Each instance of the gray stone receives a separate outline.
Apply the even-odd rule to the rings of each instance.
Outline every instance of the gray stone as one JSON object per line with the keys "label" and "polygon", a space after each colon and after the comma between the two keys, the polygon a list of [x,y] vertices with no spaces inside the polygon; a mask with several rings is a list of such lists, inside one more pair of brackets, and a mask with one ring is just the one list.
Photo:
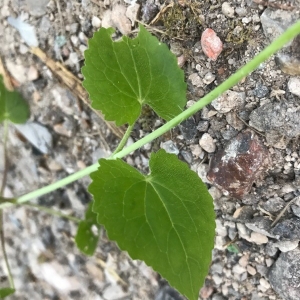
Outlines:
{"label": "gray stone", "polygon": [[270,232],[271,230],[271,225],[272,221],[267,218],[259,216],[252,219],[252,220],[246,223],[245,222],[246,227],[252,230],[253,231],[269,237],[274,238],[278,238],[276,235],[276,234]]}
{"label": "gray stone", "polygon": [[236,108],[240,108],[244,106],[245,102],[245,93],[243,92],[239,92],[228,90],[222,95],[213,101],[212,102],[211,104],[218,112],[222,113],[226,113]]}
{"label": "gray stone", "polygon": [[283,299],[288,300],[299,300],[300,290],[300,248],[295,249],[295,250],[281,254],[277,260],[273,265],[268,275],[269,282],[273,288]]}
{"label": "gray stone", "polygon": [[241,199],[243,204],[249,205],[253,205],[258,203],[260,201],[259,197],[255,196],[257,195],[252,194],[248,194],[246,195]]}
{"label": "gray stone", "polygon": [[268,88],[266,86],[259,83],[256,87],[253,92],[256,97],[261,98],[266,97],[269,92]]}
{"label": "gray stone", "polygon": [[275,243],[270,242],[266,245],[265,250],[265,252],[268,256],[273,257],[277,255],[278,250],[276,246],[275,247]]}
{"label": "gray stone", "polygon": [[279,102],[269,103],[264,105],[254,110],[250,115],[250,120],[249,125],[260,131],[268,133],[273,131],[277,136],[284,136],[290,138],[296,137],[300,135],[300,105],[295,103],[287,103],[283,101]]}
{"label": "gray stone", "polygon": [[203,79],[203,82],[207,85],[211,83],[215,80],[216,76],[210,72],[209,72],[207,73],[206,73]]}
{"label": "gray stone", "polygon": [[[277,9],[275,10],[270,8],[266,8],[260,18],[264,33],[268,40],[271,42],[277,38],[290,26],[297,20],[296,16],[290,11]],[[285,45],[285,47],[287,47],[292,43]]]}
{"label": "gray stone", "polygon": [[200,164],[199,165],[197,168],[197,173],[200,178],[201,178],[204,183],[209,183],[209,180],[206,178],[209,167],[209,165],[204,163]]}
{"label": "gray stone", "polygon": [[288,241],[300,240],[300,218],[294,217],[290,219],[282,220],[277,223],[271,230],[271,234],[279,236],[280,241],[281,240],[290,240]]}
{"label": "gray stone", "polygon": [[174,143],[173,141],[169,140],[160,144],[160,147],[166,151],[168,153],[174,154],[177,155],[179,154],[179,151],[177,147]]}
{"label": "gray stone", "polygon": [[27,6],[28,11],[32,16],[39,17],[43,15],[47,12],[47,5],[49,1],[50,0],[37,0],[39,1],[33,0],[26,0]]}
{"label": "gray stone", "polygon": [[205,132],[207,131],[209,126],[209,122],[207,121],[199,121],[197,128],[197,130],[201,132]]}
{"label": "gray stone", "polygon": [[190,152],[183,150],[180,152],[184,159],[187,163],[191,164],[193,160],[192,154]]}
{"label": "gray stone", "polygon": [[292,205],[291,208],[292,212],[296,217],[300,218],[300,206],[296,205]]}
{"label": "gray stone", "polygon": [[285,202],[282,198],[278,197],[268,199],[263,205],[263,208],[267,211],[271,213],[279,212],[280,211],[284,208],[285,204]]}
{"label": "gray stone", "polygon": [[281,252],[286,252],[291,251],[298,247],[299,240],[295,240],[297,241],[281,241],[274,243],[274,246],[278,248]]}
{"label": "gray stone", "polygon": [[190,117],[192,118],[190,118],[186,120],[181,123],[180,122],[179,128],[181,132],[182,136],[183,134],[184,139],[189,141],[194,139],[197,133],[197,129],[194,118]]}

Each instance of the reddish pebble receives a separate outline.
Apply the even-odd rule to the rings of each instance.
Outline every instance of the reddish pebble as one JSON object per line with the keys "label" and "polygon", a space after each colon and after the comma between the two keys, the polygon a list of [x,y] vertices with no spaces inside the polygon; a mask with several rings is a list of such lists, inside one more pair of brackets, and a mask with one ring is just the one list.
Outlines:
{"label": "reddish pebble", "polygon": [[220,39],[212,29],[208,28],[202,33],[201,40],[201,44],[204,54],[214,61],[217,59],[223,48],[223,45],[221,40]]}
{"label": "reddish pebble", "polygon": [[248,193],[251,188],[253,183],[263,171],[267,168],[268,162],[268,152],[259,139],[252,131],[245,131],[244,133],[240,133],[236,138],[232,139],[230,143],[224,149],[217,152],[212,158],[210,162],[210,168],[207,177],[211,182],[212,184],[221,189],[224,194],[230,196],[240,199]]}

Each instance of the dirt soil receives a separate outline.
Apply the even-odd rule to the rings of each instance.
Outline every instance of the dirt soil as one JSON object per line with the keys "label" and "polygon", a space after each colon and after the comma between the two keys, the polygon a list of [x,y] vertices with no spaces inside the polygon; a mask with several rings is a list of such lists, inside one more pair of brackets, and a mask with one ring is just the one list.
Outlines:
{"label": "dirt soil", "polygon": [[[80,69],[83,65],[88,40],[99,27],[116,27],[116,37],[126,34],[136,35],[139,20],[154,35],[169,46],[184,71],[188,88],[187,97],[189,106],[221,83],[263,49],[273,39],[263,25],[262,13],[278,13],[285,16],[279,23],[286,29],[289,20],[299,19],[299,1],[273,1],[229,0],[225,3],[221,0],[181,1],[143,0],[0,0],[0,55],[15,87],[30,104],[30,127],[34,123],[40,124],[44,131],[34,134],[37,141],[34,145],[21,135],[22,130],[11,125],[9,129],[9,169],[5,196],[10,197],[24,194],[65,177],[111,154],[119,141],[119,132],[104,122],[86,103],[88,99],[74,86],[65,84],[67,75],[49,67],[50,59],[61,64],[76,77],[77,83],[83,79]],[[229,96],[225,103],[210,105],[181,125],[162,137],[125,158],[127,162],[143,171],[147,170],[150,153],[162,147],[177,154],[206,182],[215,202],[217,221],[217,235],[210,271],[198,299],[274,300],[299,299],[300,273],[299,243],[300,237],[300,155],[300,96],[299,47],[285,49],[282,55],[291,55],[294,71],[279,57],[270,59],[231,90],[242,99],[238,106]],[[142,262],[133,261],[112,242],[108,240],[103,228],[96,254],[92,257],[86,257],[79,252],[74,242],[77,226],[74,222],[56,217],[26,205],[6,209],[4,213],[5,233],[8,256],[17,292],[6,299],[54,299],[93,299],[98,300],[137,299],[173,300],[182,298],[157,274]],[[206,176],[211,158],[238,135],[250,129],[264,146],[268,154],[268,165],[254,180],[251,190],[239,199],[231,197],[208,181]],[[91,197],[86,191],[91,179],[85,178],[32,202],[82,218]],[[29,46],[12,25],[10,17],[17,18],[30,25],[36,34],[39,47],[48,57],[43,61],[32,53]],[[212,28],[223,42],[223,50],[215,62],[205,55],[200,43],[201,35],[206,28]],[[134,142],[162,124],[155,114],[145,108],[141,119],[136,125],[129,143]],[[7,271],[1,256],[0,275],[1,286],[7,286]],[[287,205],[287,209],[274,227],[270,225]],[[0,143],[0,172],[5,167],[2,158],[3,147]],[[227,112],[228,103],[233,106]],[[203,144],[204,136],[208,142]],[[285,271],[279,270],[284,265]]]}

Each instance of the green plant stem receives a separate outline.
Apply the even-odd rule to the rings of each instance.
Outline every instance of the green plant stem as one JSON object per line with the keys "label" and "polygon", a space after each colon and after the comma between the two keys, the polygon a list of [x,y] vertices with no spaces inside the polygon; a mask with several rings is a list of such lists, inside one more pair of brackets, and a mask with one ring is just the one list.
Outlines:
{"label": "green plant stem", "polygon": [[37,210],[43,211],[54,216],[56,216],[68,219],[69,220],[78,223],[80,223],[82,220],[78,218],[59,212],[61,211],[53,210],[53,209],[38,205],[30,203],[27,203],[23,205],[25,205],[29,207],[39,209]]}
{"label": "green plant stem", "polygon": [[[186,119],[191,116],[218,97],[226,91],[235,85],[246,76],[256,69],[261,64],[293,38],[300,33],[300,21],[299,21],[289,28],[277,39],[248,63],[234,74],[232,75],[224,82],[192,106],[153,132],[128,147],[109,157],[110,159],[121,158],[125,156],[160,136]],[[46,194],[71,183],[76,180],[88,175],[98,169],[99,165],[100,164],[96,163],[57,182],[22,196],[17,199],[17,203],[23,203],[29,201],[29,200]],[[9,203],[0,204],[0,209],[14,204]]]}
{"label": "green plant stem", "polygon": [[[3,149],[4,155],[3,160],[4,158],[4,165],[3,176],[1,185],[0,190],[0,197],[4,196],[4,191],[7,179],[8,167],[7,145],[8,135],[8,122],[6,119],[4,122],[3,147]],[[10,285],[11,288],[14,289],[14,283],[13,278],[8,260],[8,259],[5,246],[4,225],[3,218],[3,210],[1,210],[0,213],[0,241],[4,259],[5,263],[8,273],[8,278]]]}
{"label": "green plant stem", "polygon": [[3,151],[4,155],[3,160],[4,158],[4,166],[2,182],[0,188],[0,196],[3,196],[7,178],[8,166],[7,148],[8,132],[8,122],[6,119],[4,122],[4,126],[3,143]]}
{"label": "green plant stem", "polygon": [[122,139],[119,144],[115,150],[112,155],[114,155],[119,152],[123,149],[134,127],[135,123],[133,124],[128,126],[128,127]]}

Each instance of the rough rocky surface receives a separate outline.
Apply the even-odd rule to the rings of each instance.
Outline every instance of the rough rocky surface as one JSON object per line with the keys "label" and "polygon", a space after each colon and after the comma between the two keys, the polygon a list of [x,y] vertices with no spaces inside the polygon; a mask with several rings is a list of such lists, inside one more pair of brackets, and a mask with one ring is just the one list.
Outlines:
{"label": "rough rocky surface", "polygon": [[300,289],[300,250],[299,248],[292,251],[286,253],[282,253],[277,260],[270,270],[268,277],[272,286],[277,288],[276,290],[280,291],[280,295],[286,300],[295,300],[299,299]]}
{"label": "rough rocky surface", "polygon": [[[16,89],[20,91],[30,105],[31,115],[29,123],[40,124],[52,143],[44,143],[38,133],[26,139],[11,125],[9,129],[9,170],[5,195],[9,197],[24,194],[63,178],[109,155],[116,147],[119,138],[81,101],[73,88],[67,88],[62,79],[31,52],[28,44],[37,45],[45,52],[47,57],[62,64],[80,80],[84,54],[88,40],[99,27],[115,26],[115,38],[120,38],[124,32],[134,36],[138,27],[135,18],[145,23],[148,30],[169,46],[184,71],[188,86],[187,97],[188,107],[222,82],[247,62],[294,20],[299,19],[299,0],[192,1],[186,0],[174,1],[154,0],[137,1],[131,0],[63,0],[0,0],[0,54]],[[228,92],[173,130],[125,158],[127,162],[147,173],[150,153],[162,147],[188,163],[207,185],[214,200],[217,225],[215,245],[211,267],[198,299],[221,300],[274,300],[299,299],[299,247],[300,185],[299,109],[300,41],[299,36],[275,56],[271,58]],[[164,280],[141,262],[133,261],[112,242],[107,239],[105,231],[101,229],[101,239],[94,257],[86,257],[77,250],[73,240],[78,226],[73,222],[47,214],[28,206],[8,208],[4,212],[5,232],[8,256],[17,291],[9,300],[39,299],[153,300],[183,299]],[[209,160],[246,130],[255,130],[269,157],[268,169],[253,181],[252,176],[244,176],[247,193],[238,199],[225,194],[221,185],[214,186],[207,178]],[[82,218],[90,197],[87,191],[90,179],[84,178],[64,188],[35,200],[34,203]],[[146,109],[136,125],[128,145],[161,126],[162,121]],[[201,36],[206,28],[212,29],[221,40],[223,48],[217,57],[208,58],[201,47]],[[1,256],[0,276],[2,285],[7,286],[7,273]],[[0,179],[4,172],[2,138],[0,144]],[[274,227],[272,223],[287,205],[287,209]],[[19,33],[16,24],[34,34],[29,37],[27,32]],[[4,128],[0,125],[0,138]],[[235,176],[229,171],[228,178]]]}

